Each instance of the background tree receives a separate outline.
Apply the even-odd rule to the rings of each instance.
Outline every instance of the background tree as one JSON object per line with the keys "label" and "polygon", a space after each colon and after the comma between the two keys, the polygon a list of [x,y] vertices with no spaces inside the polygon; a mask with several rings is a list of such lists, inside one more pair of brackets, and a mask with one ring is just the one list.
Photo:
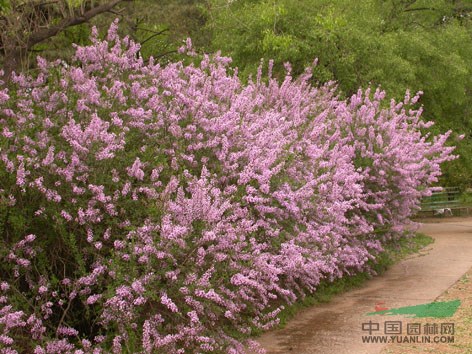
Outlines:
{"label": "background tree", "polygon": [[66,28],[84,23],[100,14],[111,11],[119,3],[126,0],[95,1],[91,0],[4,0],[0,5],[0,29],[1,51],[3,55],[3,63],[4,75],[7,80],[12,72],[24,66],[28,53],[35,45],[55,36]]}
{"label": "background tree", "polygon": [[375,0],[353,1],[304,0],[295,2],[288,0],[244,0],[229,2],[225,0],[210,0],[209,5],[208,27],[212,32],[212,50],[222,49],[224,54],[232,57],[235,65],[246,75],[255,71],[261,58],[275,59],[275,71],[282,75],[284,62],[291,62],[294,74],[298,74],[317,57],[319,61],[314,74],[319,83],[335,79],[339,84],[339,93],[344,96],[350,96],[361,87],[381,85],[391,97],[400,99],[408,88],[411,92],[424,91],[420,103],[424,105],[425,117],[437,122],[436,130],[445,131],[449,129],[465,134],[465,139],[457,145],[461,158],[448,165],[445,170],[444,180],[453,185],[469,185],[472,178],[472,164],[469,157],[472,153],[472,46],[471,1],[427,0]]}

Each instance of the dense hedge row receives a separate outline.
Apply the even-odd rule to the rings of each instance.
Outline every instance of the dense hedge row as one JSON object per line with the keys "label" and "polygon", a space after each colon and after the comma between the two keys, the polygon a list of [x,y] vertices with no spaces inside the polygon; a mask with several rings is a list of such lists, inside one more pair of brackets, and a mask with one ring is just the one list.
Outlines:
{"label": "dense hedge row", "polygon": [[106,40],[99,40],[95,32],[90,47],[77,47],[73,64],[67,67],[39,60],[40,73],[34,77],[17,76],[12,87],[0,91],[0,277],[0,352],[69,353],[131,352],[160,353],[208,352],[243,353],[246,344],[234,339],[256,327],[267,328],[275,324],[283,303],[290,303],[316,289],[321,279],[334,279],[366,268],[366,262],[377,254],[386,240],[402,236],[402,228],[440,173],[439,163],[453,158],[452,149],[443,145],[448,136],[429,137],[422,132],[429,126],[411,106],[419,97],[406,97],[404,103],[384,102],[384,92],[360,92],[347,101],[337,100],[332,83],[316,89],[308,84],[309,72],[295,80],[288,74],[282,84],[271,78],[258,73],[253,82],[243,85],[225,57],[204,57],[198,66],[172,63],[164,67],[140,60],[136,43],[116,37],[116,22],[110,29]]}

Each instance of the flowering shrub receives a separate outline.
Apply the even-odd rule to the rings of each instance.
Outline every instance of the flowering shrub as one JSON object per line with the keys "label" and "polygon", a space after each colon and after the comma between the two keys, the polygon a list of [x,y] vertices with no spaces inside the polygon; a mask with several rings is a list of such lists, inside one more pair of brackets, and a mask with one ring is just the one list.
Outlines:
{"label": "flowering shrub", "polygon": [[0,342],[1,353],[33,352],[44,353],[160,352],[164,353],[211,352],[243,353],[248,346],[257,350],[255,343],[238,340],[256,327],[265,329],[275,325],[283,303],[290,303],[314,290],[322,279],[330,280],[365,269],[368,259],[374,259],[386,240],[401,236],[405,224],[440,173],[439,163],[452,159],[452,148],[443,146],[449,134],[431,138],[421,132],[431,124],[420,120],[421,110],[411,109],[417,98],[406,98],[404,103],[386,105],[383,92],[360,92],[347,101],[337,99],[332,83],[316,89],[308,83],[310,72],[295,80],[288,74],[282,83],[258,73],[256,79],[243,86],[224,56],[204,57],[198,65],[144,63],[138,54],[139,47],[129,39],[116,36],[116,22],[102,41],[94,31],[91,46],[77,47],[74,62],[66,68],[39,59],[38,76],[15,76],[13,86],[0,91],[0,215],[1,225]]}

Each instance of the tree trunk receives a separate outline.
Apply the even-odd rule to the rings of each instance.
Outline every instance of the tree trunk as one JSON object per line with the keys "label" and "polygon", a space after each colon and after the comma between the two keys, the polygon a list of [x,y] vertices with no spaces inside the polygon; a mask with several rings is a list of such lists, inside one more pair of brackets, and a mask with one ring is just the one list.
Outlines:
{"label": "tree trunk", "polygon": [[22,55],[22,51],[17,48],[12,48],[14,49],[6,50],[3,59],[3,74],[1,79],[4,83],[8,83],[11,78],[13,72],[19,72],[19,70],[23,61]]}

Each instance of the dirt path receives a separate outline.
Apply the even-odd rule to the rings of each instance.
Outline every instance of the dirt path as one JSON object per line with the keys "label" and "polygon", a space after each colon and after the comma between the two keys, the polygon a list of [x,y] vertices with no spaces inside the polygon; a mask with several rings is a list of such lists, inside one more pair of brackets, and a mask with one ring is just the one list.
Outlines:
{"label": "dirt path", "polygon": [[[420,253],[404,260],[393,266],[382,276],[369,280],[363,287],[336,297],[329,303],[315,306],[307,309],[287,324],[285,328],[266,333],[257,340],[267,350],[268,354],[279,354],[284,353],[306,354],[319,353],[323,354],[372,353],[380,353],[386,344],[362,343],[362,337],[369,334],[362,329],[363,323],[379,323],[380,331],[372,333],[382,335],[386,321],[403,321],[406,328],[405,318],[392,316],[365,316],[369,312],[373,312],[376,304],[383,302],[385,307],[393,308],[423,304],[432,302],[462,277],[472,266],[472,218],[452,218],[423,224],[420,231],[434,238],[435,242]],[[438,318],[436,322],[441,322]]]}

